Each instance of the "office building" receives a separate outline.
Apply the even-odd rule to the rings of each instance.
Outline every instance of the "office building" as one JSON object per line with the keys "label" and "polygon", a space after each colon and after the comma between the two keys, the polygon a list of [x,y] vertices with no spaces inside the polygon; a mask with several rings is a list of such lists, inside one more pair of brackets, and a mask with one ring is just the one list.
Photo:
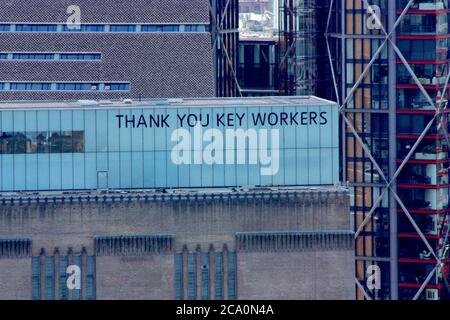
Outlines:
{"label": "office building", "polygon": [[[449,76],[448,24],[449,2],[442,0],[410,1],[406,0],[386,1],[337,0],[330,2],[330,13],[322,17],[327,23],[327,43],[330,49],[334,80],[329,86],[335,86],[342,115],[342,147],[343,181],[349,181],[352,191],[352,209],[356,234],[356,255],[357,299],[448,299],[448,212],[448,166],[448,111],[447,107]],[[372,273],[366,271],[374,265],[379,266],[381,273],[381,288],[367,287],[366,283]]]}

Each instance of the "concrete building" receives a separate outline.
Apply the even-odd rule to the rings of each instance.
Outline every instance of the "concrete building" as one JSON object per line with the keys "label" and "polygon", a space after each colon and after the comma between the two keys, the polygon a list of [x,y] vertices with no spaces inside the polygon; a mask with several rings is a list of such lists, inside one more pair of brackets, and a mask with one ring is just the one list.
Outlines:
{"label": "concrete building", "polygon": [[313,97],[266,97],[268,98],[150,100],[138,102],[56,102],[0,103],[0,299],[340,299],[354,299],[354,239],[350,224],[348,191],[338,186],[338,111],[335,103]]}
{"label": "concrete building", "polygon": [[[200,299],[354,299],[354,238],[350,228],[348,191],[332,187],[298,188],[264,188],[244,190],[219,189],[211,190],[186,190],[104,193],[75,193],[1,196],[0,201],[0,299]],[[80,289],[69,290],[66,284],[68,279],[67,266],[80,266]]]}
{"label": "concrete building", "polygon": [[[143,0],[115,1],[79,0],[74,8],[72,0],[30,0],[25,4],[21,0],[0,1],[0,100],[75,99],[98,99],[190,97],[214,96],[215,88],[214,63],[210,27],[210,5],[208,0],[181,1],[177,0]],[[81,20],[76,22],[78,12]]]}

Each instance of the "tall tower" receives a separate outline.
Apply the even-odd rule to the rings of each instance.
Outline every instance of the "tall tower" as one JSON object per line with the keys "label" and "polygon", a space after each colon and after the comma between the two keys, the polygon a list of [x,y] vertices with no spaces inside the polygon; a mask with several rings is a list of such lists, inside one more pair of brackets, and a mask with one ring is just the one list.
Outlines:
{"label": "tall tower", "polygon": [[449,297],[448,270],[449,265],[448,246],[448,202],[449,186],[448,177],[449,159],[448,110],[447,105],[449,81],[448,24],[449,2],[444,0],[329,0],[329,14],[322,18],[327,20],[326,43],[332,68],[333,83],[341,110],[342,120],[342,176],[344,181],[348,181],[352,190],[352,211],[356,236],[356,294],[359,299],[443,299]]}

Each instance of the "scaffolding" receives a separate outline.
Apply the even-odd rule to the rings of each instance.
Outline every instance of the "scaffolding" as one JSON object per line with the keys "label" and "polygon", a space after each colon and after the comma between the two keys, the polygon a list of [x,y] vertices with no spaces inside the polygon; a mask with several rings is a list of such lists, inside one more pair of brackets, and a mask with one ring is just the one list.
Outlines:
{"label": "scaffolding", "polygon": [[214,69],[216,77],[216,97],[231,97],[242,96],[241,90],[237,78],[237,67],[239,62],[238,57],[239,33],[239,0],[210,0],[210,8],[211,28],[212,42],[214,61]]}

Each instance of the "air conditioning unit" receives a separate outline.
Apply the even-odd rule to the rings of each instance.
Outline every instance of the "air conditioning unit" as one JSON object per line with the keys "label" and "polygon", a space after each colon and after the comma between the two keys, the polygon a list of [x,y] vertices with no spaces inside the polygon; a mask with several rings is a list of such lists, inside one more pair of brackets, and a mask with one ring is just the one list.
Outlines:
{"label": "air conditioning unit", "polygon": [[439,293],[438,289],[426,289],[425,292],[425,300],[439,300]]}

